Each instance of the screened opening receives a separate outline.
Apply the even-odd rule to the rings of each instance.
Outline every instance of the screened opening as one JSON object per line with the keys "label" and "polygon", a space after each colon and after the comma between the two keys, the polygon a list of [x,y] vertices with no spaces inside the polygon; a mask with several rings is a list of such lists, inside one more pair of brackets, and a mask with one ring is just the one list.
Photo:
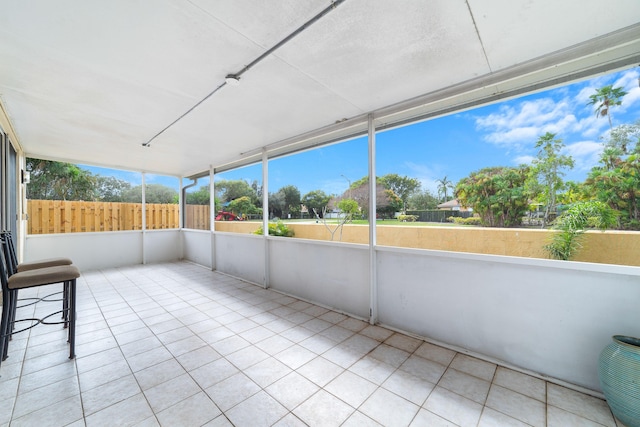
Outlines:
{"label": "screened opening", "polygon": [[263,197],[262,164],[258,163],[242,167],[231,169],[220,173],[216,173],[214,185],[215,193],[215,229],[221,231],[248,233],[257,231],[261,224],[263,212]]}

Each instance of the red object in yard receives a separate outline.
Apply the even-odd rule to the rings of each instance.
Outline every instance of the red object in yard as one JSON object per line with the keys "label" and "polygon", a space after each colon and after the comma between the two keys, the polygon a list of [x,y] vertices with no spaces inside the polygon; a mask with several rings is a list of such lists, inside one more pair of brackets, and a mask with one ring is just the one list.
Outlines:
{"label": "red object in yard", "polygon": [[220,210],[215,218],[216,221],[233,221],[237,220],[238,222],[244,220],[240,217],[231,212],[221,211]]}

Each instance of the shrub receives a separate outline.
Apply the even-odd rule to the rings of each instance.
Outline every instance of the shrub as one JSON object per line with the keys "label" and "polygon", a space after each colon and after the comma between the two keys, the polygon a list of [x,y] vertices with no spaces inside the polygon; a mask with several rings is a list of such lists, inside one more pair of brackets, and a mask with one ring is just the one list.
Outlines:
{"label": "shrub", "polygon": [[418,218],[418,216],[416,215],[410,215],[400,214],[402,215],[398,215],[398,220],[402,222],[415,222]]}
{"label": "shrub", "polygon": [[481,220],[481,218],[475,216],[473,217],[466,218],[458,217],[448,217],[447,220],[448,222],[452,222],[456,224],[465,225],[472,225],[477,226],[482,225]]}
{"label": "shrub", "polygon": [[586,230],[596,228],[602,230],[613,227],[617,224],[619,214],[606,204],[598,201],[584,201],[573,204],[554,221],[553,228],[559,231],[552,235],[550,243],[543,247],[549,254],[551,258],[562,260],[568,260],[576,254],[582,247],[581,241]]}
{"label": "shrub", "polygon": [[[269,231],[269,235],[275,236],[288,237],[294,237],[294,231],[282,222],[280,220],[275,223],[269,223],[268,226]],[[258,230],[254,232],[254,234],[263,235],[263,228],[261,225]]]}

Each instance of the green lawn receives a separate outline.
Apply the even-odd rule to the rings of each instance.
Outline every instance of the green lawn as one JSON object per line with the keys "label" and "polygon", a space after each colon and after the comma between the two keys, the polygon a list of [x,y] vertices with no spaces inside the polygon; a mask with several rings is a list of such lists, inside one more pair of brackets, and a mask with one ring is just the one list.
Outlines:
{"label": "green lawn", "polygon": [[[386,219],[384,220],[378,220],[377,225],[411,226],[419,226],[423,227],[432,226],[459,227],[463,225],[446,222],[441,223],[429,222],[404,222],[394,219],[395,220]],[[314,222],[314,220],[310,219],[283,219],[282,221],[285,223],[307,223]],[[347,224],[364,225],[368,225],[368,220],[354,220]],[[338,219],[327,219],[326,222],[328,224],[336,224],[340,223]],[[322,221],[318,221],[319,224],[322,224]]]}

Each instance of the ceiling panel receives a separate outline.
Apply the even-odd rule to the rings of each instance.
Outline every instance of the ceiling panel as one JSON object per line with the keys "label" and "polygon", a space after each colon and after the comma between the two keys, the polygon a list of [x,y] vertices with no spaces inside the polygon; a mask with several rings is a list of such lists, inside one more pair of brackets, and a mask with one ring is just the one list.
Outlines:
{"label": "ceiling panel", "polygon": [[[166,174],[187,175],[222,164],[242,160],[244,153],[293,141],[299,135],[312,133],[314,143],[322,139],[322,132],[336,130],[336,121],[348,120],[348,126],[357,126],[369,112],[393,122],[470,100],[477,102],[507,88],[527,88],[579,71],[583,73],[622,60],[631,63],[629,48],[640,36],[640,2],[633,0],[569,0],[562,2],[551,0],[345,0],[242,75],[240,87],[223,86],[225,75],[239,71],[333,3],[327,0],[300,1],[220,0],[115,0],[100,3],[77,0],[3,0],[0,22],[0,99],[12,122],[22,148],[28,155]],[[634,24],[633,28],[617,39],[609,34]],[[146,147],[142,145],[190,110]],[[556,53],[575,45],[581,47],[565,55]]]}
{"label": "ceiling panel", "polygon": [[272,47],[328,6],[330,2],[326,0],[290,0],[268,1],[240,0],[192,0],[193,3],[209,14],[262,47],[266,49]]}
{"label": "ceiling panel", "polygon": [[640,22],[640,0],[622,0],[604,1],[600,0],[558,1],[547,0],[543,1],[505,0],[490,1],[482,0],[467,0],[492,69],[494,71],[554,52]]}
{"label": "ceiling panel", "polygon": [[399,2],[372,2],[365,0],[350,0],[320,22],[310,31],[302,34],[276,54],[282,58],[362,109],[369,111],[484,74],[489,71],[465,1],[438,0],[434,1],[406,0]]}

